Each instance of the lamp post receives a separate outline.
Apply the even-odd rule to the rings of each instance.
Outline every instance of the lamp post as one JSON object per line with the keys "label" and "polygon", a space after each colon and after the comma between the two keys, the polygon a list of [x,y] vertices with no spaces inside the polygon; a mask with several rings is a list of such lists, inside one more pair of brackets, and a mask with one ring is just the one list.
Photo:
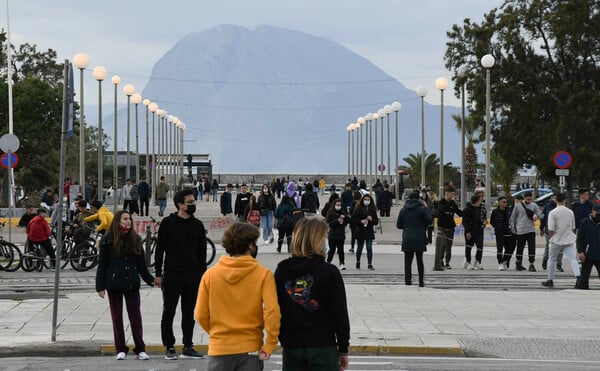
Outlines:
{"label": "lamp post", "polygon": [[[360,177],[364,177],[363,168],[363,157],[362,152],[363,148],[362,141],[362,132],[363,132],[362,128],[365,123],[365,118],[363,117],[358,117],[357,120],[358,129],[357,136],[357,172],[359,176]],[[360,139],[359,137],[360,134]],[[360,144],[360,149],[359,147]],[[359,166],[360,163],[360,168]]]}
{"label": "lamp post", "polygon": [[377,171],[378,173],[378,132],[377,128],[380,115],[379,114],[380,109],[378,112],[373,114],[374,137],[374,163],[373,161],[374,167],[374,176],[373,180],[371,184],[372,186],[375,182],[375,180],[378,176]]}
{"label": "lamp post", "polygon": [[83,53],[78,53],[73,57],[74,66],[80,70],[80,137],[79,160],[80,160],[79,167],[79,173],[80,191],[85,199],[86,198],[85,191],[85,126],[84,103],[84,95],[83,72],[89,65],[89,58],[87,54]]}
{"label": "lamp post", "polygon": [[395,165],[396,187],[396,204],[399,204],[400,194],[399,196],[400,188],[398,169],[399,165],[398,144],[398,113],[401,108],[401,103],[396,101],[391,104],[391,108],[395,113]]}
{"label": "lamp post", "polygon": [[103,138],[102,115],[102,82],[106,77],[107,72],[105,67],[98,66],[93,69],[92,75],[98,82],[98,146],[97,171],[98,175],[97,182],[97,193],[96,195],[97,199],[102,200],[102,190],[104,185],[103,176]]}
{"label": "lamp post", "polygon": [[351,170],[351,132],[353,124],[351,123],[346,127],[347,133],[347,174],[350,178]]}
{"label": "lamp post", "polygon": [[[151,186],[153,190],[156,184],[156,163],[155,140],[155,116],[159,106],[155,103],[149,103],[148,108],[152,114],[152,160],[151,165],[147,165],[150,170],[150,178],[152,183]],[[155,201],[156,203],[156,199],[154,197]]]}
{"label": "lamp post", "polygon": [[[157,172],[156,180],[160,179],[160,176],[163,176],[163,171],[161,163],[162,161],[162,147],[163,149],[162,142],[163,137],[162,126],[162,122],[164,114],[166,111],[162,109],[158,109],[156,112],[158,116],[157,127],[157,145],[156,164],[155,168]],[[160,172],[159,170],[160,167]]]}
{"label": "lamp post", "polygon": [[374,118],[374,113],[367,113],[367,120],[368,121],[367,128],[367,133],[366,144],[368,148],[369,153],[368,154],[368,164],[369,170],[368,185],[372,184],[373,170],[373,161],[372,128],[372,122]]}
{"label": "lamp post", "polygon": [[120,76],[112,76],[112,82],[114,85],[114,115],[113,152],[113,215],[116,214],[118,202],[118,164],[117,160],[118,150],[118,124],[117,95],[117,89],[120,82]]}
{"label": "lamp post", "polygon": [[391,105],[385,105],[384,107],[384,111],[386,115],[387,127],[387,170],[388,184],[392,183],[391,182],[391,165],[390,140],[390,114],[392,111]]}
{"label": "lamp post", "polygon": [[383,171],[380,165],[384,164],[383,153],[384,155],[383,145],[384,147],[384,119],[385,113],[384,109],[379,109],[377,115],[378,113],[378,116],[381,120],[381,129],[380,150],[380,161],[379,165],[376,161],[376,165],[380,172],[380,180],[383,179]]}
{"label": "lamp post", "polygon": [[127,132],[126,130],[127,135],[126,140],[126,162],[125,175],[126,179],[130,179],[131,175],[130,174],[130,162],[131,164],[130,157],[130,109],[131,97],[135,92],[135,87],[131,84],[126,84],[123,89],[123,91],[127,97]]}
{"label": "lamp post", "polygon": [[145,157],[145,164],[146,168],[145,175],[148,179],[150,181],[152,180],[149,176],[149,107],[150,101],[149,99],[145,99],[144,98],[143,103],[145,107],[146,121],[146,128],[145,132],[146,136]]}
{"label": "lamp post", "polygon": [[[418,86],[416,91],[418,96],[420,97],[421,115],[421,187],[422,189],[426,187],[426,179],[425,158],[425,133],[424,110],[424,98],[428,93],[427,89],[423,86]],[[440,198],[442,197],[440,194]]]}
{"label": "lamp post", "polygon": [[184,170],[184,135],[186,128],[186,124],[180,121],[179,123],[180,133],[180,154],[181,152],[180,161],[180,165],[181,163],[180,170],[181,178],[183,178]]}
{"label": "lamp post", "polygon": [[491,120],[490,88],[490,68],[494,66],[495,60],[491,54],[487,54],[482,57],[481,62],[482,66],[486,69],[486,130],[485,134],[486,144],[486,161],[485,168],[486,166],[485,189],[485,206],[488,213],[491,211],[491,182],[492,180],[490,163],[491,151],[490,139],[491,135]]}
{"label": "lamp post", "polygon": [[171,184],[175,185],[176,184],[173,173],[173,166],[172,162],[173,156],[173,145],[174,141],[173,130],[173,123],[174,115],[168,115],[166,120],[167,122],[166,128],[167,130],[167,138],[168,136],[167,143],[167,169],[171,176]]}
{"label": "lamp post", "polygon": [[465,79],[467,68],[463,66],[457,70],[457,82],[461,84],[461,175],[460,180],[461,188],[460,197],[461,205],[461,209],[464,209],[466,206],[466,192],[467,188],[466,185],[465,162],[465,119]]}
{"label": "lamp post", "polygon": [[131,98],[132,102],[135,106],[135,140],[136,162],[136,174],[135,176],[136,182],[139,182],[140,176],[140,168],[139,145],[139,135],[138,112],[138,106],[142,101],[142,96],[138,93],[134,93]]}
{"label": "lamp post", "polygon": [[443,134],[444,136],[443,127],[443,91],[448,87],[448,82],[446,78],[441,77],[436,80],[435,85],[438,90],[440,90],[441,101],[440,110],[440,158],[439,181],[439,192],[438,196],[440,200],[444,194],[444,165],[443,154],[444,150],[443,145]]}

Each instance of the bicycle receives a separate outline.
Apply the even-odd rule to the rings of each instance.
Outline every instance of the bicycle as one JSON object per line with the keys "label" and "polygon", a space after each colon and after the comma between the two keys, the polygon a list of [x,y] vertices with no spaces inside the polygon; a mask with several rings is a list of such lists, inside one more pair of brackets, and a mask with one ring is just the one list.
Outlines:
{"label": "bicycle", "polygon": [[[159,224],[154,217],[150,217],[152,223],[150,239],[151,257],[150,268],[155,266],[154,258],[157,241],[158,229]],[[216,256],[216,247],[212,240],[207,237],[207,258],[206,265],[209,266],[214,260]],[[144,237],[142,240],[142,244],[145,248],[147,247],[146,240],[146,233],[144,233]]]}
{"label": "bicycle", "polygon": [[3,239],[2,231],[5,225],[5,221],[0,224],[0,270],[11,272],[15,271],[19,269],[20,263],[22,256],[20,249],[15,245]]}

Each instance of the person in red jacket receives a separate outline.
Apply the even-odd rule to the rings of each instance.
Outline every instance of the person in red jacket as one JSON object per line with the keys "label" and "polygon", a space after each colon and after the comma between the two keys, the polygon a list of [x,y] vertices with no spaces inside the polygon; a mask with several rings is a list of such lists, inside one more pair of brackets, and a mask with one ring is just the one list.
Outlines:
{"label": "person in red jacket", "polygon": [[51,266],[54,267],[55,263],[55,255],[51,240],[51,231],[48,222],[46,221],[47,211],[44,207],[37,210],[37,214],[29,223],[27,229],[27,238],[30,246],[34,243],[41,245],[45,250],[51,261]]}

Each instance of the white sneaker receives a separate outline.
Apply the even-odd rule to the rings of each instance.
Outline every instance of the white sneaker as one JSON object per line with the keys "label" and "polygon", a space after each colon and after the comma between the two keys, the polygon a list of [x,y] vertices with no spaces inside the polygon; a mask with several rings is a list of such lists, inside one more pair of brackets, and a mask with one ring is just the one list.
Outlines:
{"label": "white sneaker", "polygon": [[340,270],[345,270],[346,269],[344,265],[345,264],[340,264],[339,267]]}
{"label": "white sneaker", "polygon": [[126,353],[124,352],[119,352],[116,357],[116,360],[125,360],[126,358]]}
{"label": "white sneaker", "polygon": [[466,258],[463,263],[463,268],[465,269],[469,269],[470,263],[469,264],[466,260]]}
{"label": "white sneaker", "polygon": [[467,262],[467,267],[464,269],[470,270],[474,270],[475,268],[472,264],[468,263]]}
{"label": "white sneaker", "polygon": [[149,355],[145,352],[141,352],[137,354],[136,359],[141,360],[148,360],[150,359]]}
{"label": "white sneaker", "polygon": [[504,263],[502,263],[498,265],[498,270],[501,271],[507,270],[506,269]]}
{"label": "white sneaker", "polygon": [[472,269],[479,270],[483,270],[483,267],[480,265],[482,264],[476,261],[474,264],[474,265]]}
{"label": "white sneaker", "polygon": [[507,262],[503,262],[502,264],[503,266],[503,270],[508,270],[508,266]]}

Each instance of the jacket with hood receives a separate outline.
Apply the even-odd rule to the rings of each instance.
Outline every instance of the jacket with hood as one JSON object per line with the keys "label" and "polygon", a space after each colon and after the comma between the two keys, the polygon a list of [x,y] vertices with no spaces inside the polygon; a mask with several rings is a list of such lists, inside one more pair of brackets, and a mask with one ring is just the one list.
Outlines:
{"label": "jacket with hood", "polygon": [[463,211],[463,218],[462,222],[464,229],[465,234],[468,233],[483,233],[484,226],[481,217],[481,206],[475,206],[469,202]]}
{"label": "jacket with hood", "polygon": [[[328,238],[331,240],[345,240],[345,231],[346,225],[350,222],[350,218],[346,211],[343,207],[338,211],[335,210],[335,201],[334,205],[330,207],[326,215],[326,220],[329,227]],[[339,221],[340,216],[345,216],[341,224]]]}
{"label": "jacket with hood", "polygon": [[40,242],[45,241],[49,239],[51,235],[51,231],[48,223],[44,217],[37,215],[29,222],[27,229],[27,235],[28,239],[32,242]]}
{"label": "jacket with hood", "polygon": [[454,218],[454,213],[462,217],[463,213],[458,206],[454,200],[449,201],[445,198],[438,201],[437,212],[437,216],[438,220],[437,225],[443,228],[455,228],[456,226]]}
{"label": "jacket with hood", "polygon": [[[374,226],[378,224],[379,220],[375,207],[367,207],[358,205],[353,209],[351,219],[352,225],[354,226],[354,230],[356,239],[361,240],[375,240]],[[372,220],[368,222],[365,227],[361,222],[361,220],[366,219],[369,214],[372,218]]]}
{"label": "jacket with hood", "polygon": [[337,347],[340,353],[347,353],[349,344],[350,328],[344,283],[340,272],[335,266],[325,262],[323,257],[317,255],[310,257],[300,257],[294,256],[280,262],[275,272],[275,279],[279,304],[281,311],[281,326],[279,338],[283,348],[325,347]]}
{"label": "jacket with hood", "polygon": [[[248,255],[235,257],[222,256],[215,266],[205,273],[200,283],[194,316],[200,325],[209,335],[208,355],[212,356],[255,352],[262,349],[267,353],[272,354],[277,342],[281,318],[273,273],[269,269],[259,264],[257,260]],[[263,328],[266,332],[266,340],[263,344]]]}
{"label": "jacket with hood", "polygon": [[427,239],[426,232],[428,227],[433,221],[433,216],[420,200],[414,199],[409,199],[401,210],[397,220],[397,229],[403,229],[402,246],[401,251],[426,251]]}
{"label": "jacket with hood", "polygon": [[112,222],[114,217],[112,213],[107,207],[101,206],[96,213],[83,219],[87,223],[95,220],[99,220],[99,224],[96,228],[96,232],[99,232],[103,230],[108,231]]}
{"label": "jacket with hood", "polygon": [[247,208],[249,204],[252,193],[248,192],[244,193],[239,193],[237,194],[234,206],[234,215],[237,216],[241,216],[246,217],[247,213]]}
{"label": "jacket with hood", "polygon": [[509,210],[507,206],[503,211],[500,207],[498,207],[494,209],[493,208],[490,219],[490,223],[494,228],[495,234],[498,236],[511,236],[512,234],[510,230],[509,220],[510,216],[509,215]]}
{"label": "jacket with hood", "polygon": [[[283,223],[286,216],[291,219],[292,213],[296,207],[295,203],[292,199],[290,202],[281,202],[277,207],[274,216],[277,222],[276,225],[278,229],[282,228]],[[290,228],[291,231],[291,225]]]}
{"label": "jacket with hood", "polygon": [[286,192],[290,198],[291,198],[295,201],[297,209],[301,207],[300,197],[296,189],[295,183],[293,181],[289,181]]}
{"label": "jacket with hood", "polygon": [[179,217],[177,213],[173,213],[162,220],[159,227],[155,255],[155,274],[157,277],[166,276],[173,274],[188,273],[202,275],[206,269],[206,254],[207,250],[206,231],[202,222],[192,216],[186,219]]}
{"label": "jacket with hood", "polygon": [[306,190],[301,197],[301,208],[306,212],[312,213],[316,213],[320,206],[319,199],[317,193],[312,190]]}

